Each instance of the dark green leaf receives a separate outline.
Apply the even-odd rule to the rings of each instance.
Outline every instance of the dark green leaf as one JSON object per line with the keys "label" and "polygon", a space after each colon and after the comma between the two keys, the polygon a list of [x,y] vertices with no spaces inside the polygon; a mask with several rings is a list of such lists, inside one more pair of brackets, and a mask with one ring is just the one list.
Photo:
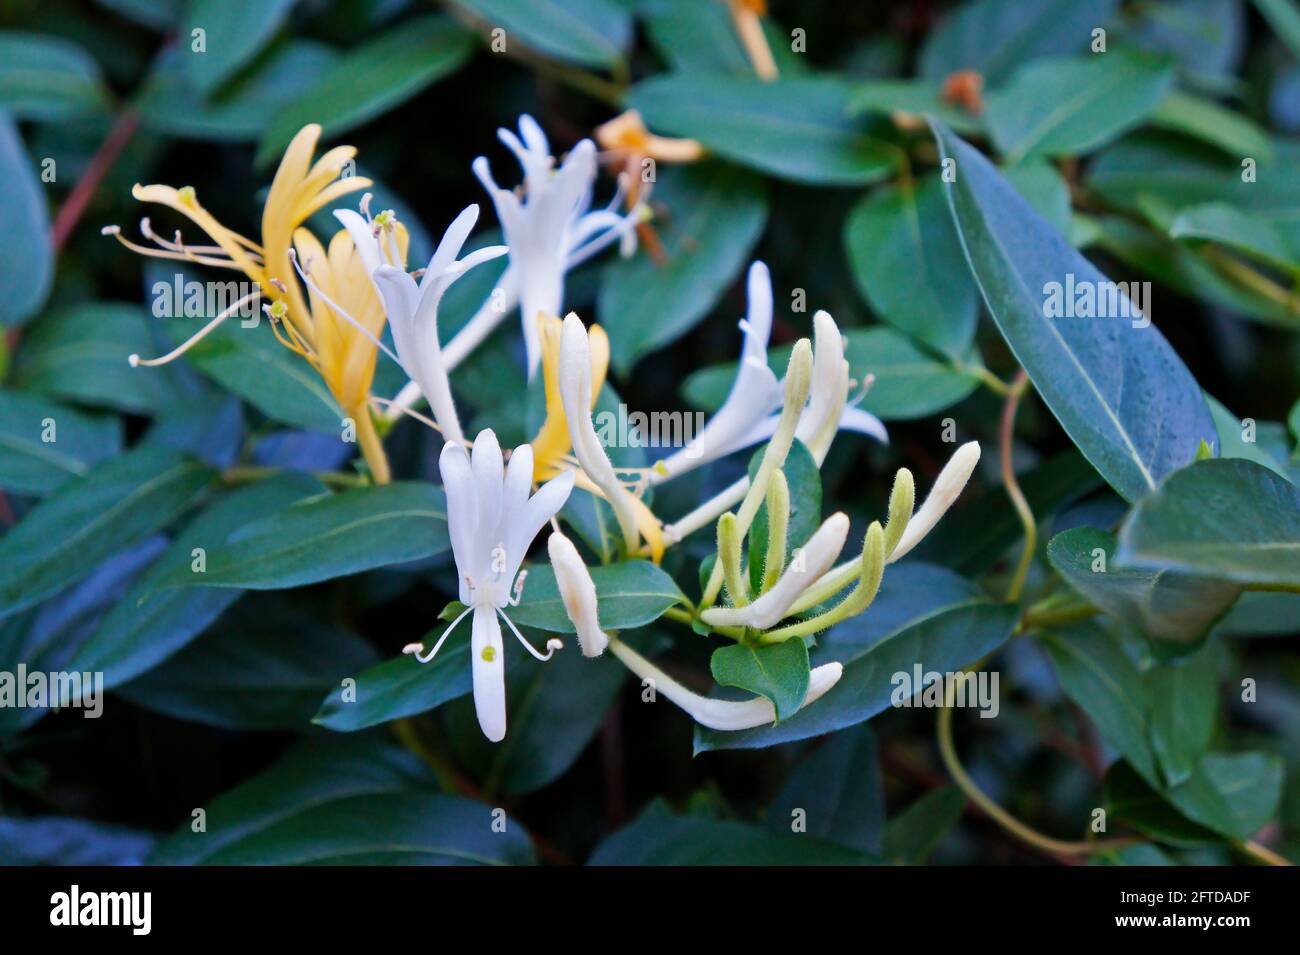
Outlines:
{"label": "dark green leaf", "polygon": [[1174,786],[1187,780],[1209,747],[1218,710],[1218,686],[1219,656],[1212,644],[1183,660],[1166,662],[1152,668],[1146,675],[1149,689],[1152,747],[1167,785]]}
{"label": "dark green leaf", "polygon": [[1052,537],[1047,549],[1048,560],[1068,583],[1102,610],[1123,622],[1137,624],[1151,637],[1184,646],[1196,644],[1232,604],[1240,593],[1239,586],[1212,579],[1198,578],[1163,569],[1145,570],[1128,568],[1117,564],[1115,538],[1111,534],[1090,528],[1075,528]]}
{"label": "dark green leaf", "polygon": [[122,444],[121,425],[116,418],[87,415],[50,399],[20,392],[0,390],[0,487],[20,493],[41,496],[51,493],[69,478],[83,475],[94,465],[121,452]]}
{"label": "dark green leaf", "polygon": [[1157,491],[1138,503],[1122,526],[1119,537],[1119,559],[1134,566],[1168,566],[1192,573],[1245,583],[1267,583],[1300,586],[1300,489],[1274,472],[1241,458],[1200,461],[1170,476]]}
{"label": "dark green leaf", "polygon": [[[181,31],[183,60],[188,79],[204,95],[210,95],[258,54],[285,22],[295,0],[191,0]],[[195,50],[194,30],[203,30],[202,50]]]}
{"label": "dark green leaf", "polygon": [[722,647],[714,651],[711,658],[711,671],[718,685],[736,687],[764,696],[773,703],[778,721],[787,719],[797,712],[807,694],[810,672],[807,648],[802,639],[798,638],[767,646],[738,645]]}
{"label": "dark green leaf", "polygon": [[922,864],[959,820],[966,804],[966,796],[956,786],[946,786],[919,797],[901,813],[888,821],[884,834],[884,856],[891,861],[908,864]]}
{"label": "dark green leaf", "polygon": [[46,195],[14,123],[0,110],[0,179],[5,185],[0,191],[0,222],[5,223],[4,239],[0,246],[0,327],[20,325],[39,311],[50,291],[53,274],[53,257]]}
{"label": "dark green leaf", "polygon": [[171,546],[110,612],[68,665],[70,669],[103,672],[105,687],[117,686],[158,664],[194,639],[241,595],[232,589],[196,587],[160,589],[171,574],[190,571],[197,549],[210,554],[243,527],[323,490],[319,482],[305,475],[285,473],[227,493],[177,532]]}
{"label": "dark green leaf", "polygon": [[82,477],[70,481],[31,510],[20,523],[0,538],[0,619],[54,595],[86,574],[110,555],[143,540],[184,512],[211,483],[213,472],[194,461],[173,451],[145,446],[101,464]]}
{"label": "dark green leaf", "polygon": [[1051,58],[1033,61],[1015,73],[1011,81],[988,97],[987,124],[997,148],[1013,163],[1034,156],[1076,155],[1090,152],[1145,120],[1162,102],[1174,77],[1168,65],[1118,50],[1076,59]]}
{"label": "dark green leaf", "polygon": [[851,87],[833,78],[784,78],[770,83],[748,78],[679,74],[655,77],[638,84],[628,95],[628,105],[642,113],[647,124],[658,132],[696,139],[718,156],[775,176],[815,185],[852,185],[881,181],[893,172],[899,156],[892,146],[867,134],[847,113]]}
{"label": "dark green leaf", "polygon": [[984,123],[981,117],[945,99],[942,94],[943,84],[938,80],[912,80],[878,79],[854,86],[849,105],[851,114],[871,114],[889,116],[901,112],[917,116],[928,115],[933,116],[955,130],[967,134],[975,134],[983,131]]}
{"label": "dark green leaf", "polygon": [[884,824],[884,794],[875,735],[868,725],[863,724],[833,735],[796,768],[768,809],[767,824],[772,832],[789,833],[796,818],[802,819],[807,835],[876,856],[881,853]]}
{"label": "dark green leaf", "polygon": [[[669,575],[649,561],[635,560],[589,568],[597,591],[599,622],[604,629],[616,631],[641,627],[657,619],[671,606],[685,601],[685,597]],[[574,633],[575,629],[561,600],[552,567],[547,564],[530,568],[521,604],[510,610],[510,616],[517,624],[557,633]]]}
{"label": "dark green leaf", "polygon": [[95,60],[76,44],[57,37],[17,31],[0,31],[0,108],[16,119],[59,122],[81,118],[104,110],[110,98]]}
{"label": "dark green leaf", "polygon": [[487,30],[504,29],[507,49],[512,42],[520,42],[546,56],[589,66],[606,67],[621,61],[623,51],[631,40],[632,24],[630,12],[616,0],[533,0],[525,5],[508,0],[461,0],[461,5],[476,15]]}
{"label": "dark green leaf", "polygon": [[85,819],[54,816],[28,818],[0,818],[0,857],[5,865],[44,866],[111,866],[142,865],[153,849],[157,837],[150,833]]}
{"label": "dark green leaf", "polygon": [[[1213,423],[1198,385],[1158,330],[1133,317],[1048,318],[1049,291],[1073,286],[1105,290],[1109,281],[1048,226],[980,154],[938,125],[934,127],[943,157],[956,159],[956,183],[950,187],[949,199],[966,254],[994,320],[1042,398],[1083,453],[1121,495],[1132,501],[1154,489],[1161,478],[1192,460],[1201,441],[1214,439]],[[1121,305],[1132,305],[1124,296]]]}
{"label": "dark green leaf", "polygon": [[1150,122],[1154,125],[1190,136],[1223,150],[1227,155],[1235,158],[1252,157],[1262,161],[1271,161],[1273,148],[1267,132],[1245,116],[1225,108],[1210,100],[1174,90],[1170,92],[1150,118]]}
{"label": "dark green leaf", "polygon": [[928,37],[921,51],[919,69],[922,77],[939,80],[957,70],[970,69],[978,71],[989,85],[996,85],[1007,79],[1021,64],[1047,56],[1081,52],[1089,47],[1094,29],[1105,25],[1118,5],[1118,0],[1039,0],[1030,7],[1019,0],[973,0],[952,11]]}
{"label": "dark green leaf", "polygon": [[759,177],[720,163],[706,163],[683,169],[663,171],[654,191],[655,200],[671,210],[671,217],[659,231],[667,260],[661,265],[644,252],[629,260],[614,260],[604,269],[597,305],[599,320],[610,334],[613,362],[620,371],[629,371],[639,357],[678,338],[703,320],[742,269],[767,220],[766,188]]}
{"label": "dark green leaf", "polygon": [[433,556],[449,547],[444,496],[441,487],[423,483],[400,482],[382,486],[360,488],[308,498],[238,530],[227,542],[208,552],[206,571],[198,574],[187,566],[171,571],[158,586],[234,587],[261,590],[290,588]]}
{"label": "dark green leaf", "polygon": [[944,189],[936,172],[923,178],[917,186],[886,187],[869,194],[851,210],[845,223],[844,240],[856,283],[872,308],[895,327],[956,360],[966,355],[974,335],[979,293],[971,278],[947,209]]}
{"label": "dark green leaf", "polygon": [[445,16],[431,15],[407,21],[349,51],[304,95],[277,113],[260,142],[255,162],[260,166],[274,160],[304,124],[321,123],[325,139],[340,135],[402,103],[461,66],[474,50],[474,37]]}

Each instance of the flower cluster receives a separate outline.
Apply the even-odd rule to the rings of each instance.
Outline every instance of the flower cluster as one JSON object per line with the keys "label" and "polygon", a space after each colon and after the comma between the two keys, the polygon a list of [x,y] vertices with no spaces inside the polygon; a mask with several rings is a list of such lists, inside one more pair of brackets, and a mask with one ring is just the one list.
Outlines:
{"label": "flower cluster", "polygon": [[[628,255],[648,222],[647,193],[633,191],[626,171],[610,204],[592,209],[599,151],[584,139],[558,162],[540,126],[524,115],[517,133],[502,129],[499,136],[523,168],[521,189],[498,187],[485,157],[472,166],[492,202],[506,242],[463,253],[480,214],[471,204],[450,224],[425,267],[408,272],[406,230],[390,209],[371,215],[369,192],[356,210],[334,211],[341,227],[325,247],[304,224],[314,213],[369,185],[366,179],[339,176],[356,151],[338,146],[311,163],[320,129],[309,125],[289,145],[266,200],[260,243],[229,231],[201,206],[192,188],[136,187],[137,199],[167,205],[205,231],[213,246],[160,238],[144,219],[141,230],[153,247],[118,239],[144,254],[241,271],[259,286],[277,338],[314,367],[358,428],[358,440],[375,483],[390,479],[376,418],[411,415],[439,431],[444,442],[439,462],[462,610],[432,646],[409,645],[406,652],[429,663],[465,616],[471,616],[472,688],[481,730],[493,742],[505,738],[507,714],[502,620],[533,657],[548,660],[562,642],[552,637],[539,652],[506,614],[523,599],[526,555],[543,525],[553,525],[547,547],[556,586],[584,656],[611,654],[702,725],[721,730],[752,728],[776,721],[774,703],[764,696],[738,701],[703,697],[674,680],[600,623],[602,598],[578,546],[560,530],[561,511],[576,490],[610,513],[618,532],[609,560],[661,562],[666,551],[705,527],[716,526],[717,550],[698,601],[672,610],[697,630],[757,648],[812,637],[871,606],[887,564],[905,555],[934,525],[962,490],[980,455],[974,443],[959,448],[916,513],[911,473],[897,472],[886,523],[869,525],[860,555],[836,566],[850,531],[848,515],[833,513],[806,540],[790,541],[792,508],[787,462],[797,443],[819,468],[841,429],[888,441],[882,422],[856,406],[849,364],[841,331],[827,312],[813,315],[813,338],[796,341],[782,377],[768,363],[774,299],[767,267],[758,261],[749,268],[739,367],[727,399],[690,443],[645,469],[622,469],[611,458],[592,420],[610,362],[607,333],[564,309],[566,273],[616,243]],[[482,429],[470,443],[462,427],[449,374],[518,306],[529,380],[541,370],[546,416],[532,441],[504,453],[493,429]],[[709,463],[765,442],[757,469],[668,524],[647,503],[648,491]],[[465,272],[502,255],[509,261],[493,295],[449,343],[440,339],[437,314],[446,291]],[[626,163],[651,152],[687,163],[703,155],[697,144],[650,137],[632,113],[597,131],[611,158]],[[370,394],[379,352],[396,362],[410,381],[391,402]],[[811,668],[802,705],[814,702],[840,680],[840,663]],[[167,357],[132,364],[156,364],[177,358],[229,316],[224,312]],[[742,554],[763,550],[762,567],[747,567]],[[761,512],[765,536],[746,547]],[[421,397],[428,404],[428,418],[414,409]]]}

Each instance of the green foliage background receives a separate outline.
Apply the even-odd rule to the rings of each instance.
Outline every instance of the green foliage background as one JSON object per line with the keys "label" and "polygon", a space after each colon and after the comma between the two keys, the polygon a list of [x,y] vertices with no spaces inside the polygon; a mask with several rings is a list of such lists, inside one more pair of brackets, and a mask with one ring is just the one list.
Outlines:
{"label": "green foliage background", "polygon": [[[964,4],[781,2],[764,22],[782,78],[760,84],[717,0],[101,0],[3,1],[0,14],[0,668],[102,670],[110,692],[103,718],[0,708],[0,862],[704,863],[1051,862],[1065,853],[1018,841],[954,785],[935,742],[935,711],[890,707],[893,672],[983,665],[1002,677],[997,720],[956,712],[956,750],[982,792],[1039,832],[1080,841],[1102,807],[1109,837],[1134,836],[1137,844],[1086,854],[1094,863],[1221,864],[1300,854],[1300,466],[1296,459],[1300,294],[1300,12],[1293,0],[965,0]],[[275,342],[228,327],[176,365],[131,370],[126,355],[158,353],[183,336],[149,314],[152,285],[175,276],[99,234],[110,223],[134,232],[133,182],[191,185],[224,224],[255,235],[264,187],[287,140],[307,121],[360,148],[358,167],[412,231],[412,262],[466,203],[485,199],[469,168],[480,153],[503,161],[494,131],[531,112],[561,151],[628,106],[656,133],[699,139],[711,156],[695,166],[660,165],[653,203],[667,262],[602,256],[569,276],[566,304],[610,331],[613,385],[632,409],[716,408],[732,379],[747,262],[760,257],[772,267],[778,314],[771,359],[778,370],[820,307],[845,330],[854,377],[876,376],[862,404],[889,424],[889,446],[842,434],[809,494],[861,524],[883,513],[894,469],[910,466],[925,489],[958,440],[980,439],[985,458],[964,498],[915,556],[891,569],[871,610],[821,635],[811,657],[845,663],[843,681],[819,703],[774,726],[730,735],[696,729],[671,705],[648,706],[615,660],[584,660],[572,646],[547,665],[512,660],[510,735],[493,749],[474,726],[463,633],[426,669],[397,654],[432,629],[455,590],[431,435],[407,421],[386,438],[398,483],[365,487],[324,386]],[[708,531],[672,551],[662,574],[616,564],[597,579],[615,622],[691,687],[709,687],[711,642],[660,616],[682,594],[697,595]],[[540,395],[524,388],[519,329],[510,321],[452,377],[469,428],[493,426],[506,444],[528,440],[541,417]],[[1044,318],[1045,282],[1151,281],[1151,328],[1121,320]],[[735,459],[662,489],[655,511],[679,515],[745,467]],[[1013,466],[1038,528],[1024,592],[1007,601],[1026,534],[1004,487],[999,451]],[[490,268],[459,285],[443,309],[443,340],[470,316],[496,279]],[[519,622],[562,629],[551,582],[537,569]],[[967,68],[984,77],[979,111],[944,97],[945,77]],[[998,428],[1020,368],[1028,379],[1007,441]],[[193,546],[209,551],[202,587],[188,573]],[[370,531],[338,541],[330,531],[361,517]],[[393,395],[401,375],[382,366],[376,393]],[[359,702],[339,698],[343,678],[361,677]],[[47,417],[59,422],[54,448],[38,439]],[[505,835],[490,829],[495,806],[510,814]],[[190,52],[193,27],[206,30],[206,53]]]}

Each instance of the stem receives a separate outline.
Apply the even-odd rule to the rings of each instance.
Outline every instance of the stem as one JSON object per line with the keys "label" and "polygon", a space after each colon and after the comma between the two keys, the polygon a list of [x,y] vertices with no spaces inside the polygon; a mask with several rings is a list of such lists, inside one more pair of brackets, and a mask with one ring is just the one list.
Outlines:
{"label": "stem", "polygon": [[139,128],[140,116],[134,109],[127,108],[120,113],[103,141],[57,213],[51,229],[51,243],[56,252],[60,250],[71,234],[104,178]]}
{"label": "stem", "polygon": [[391,482],[391,473],[382,442],[376,430],[373,418],[367,405],[363,404],[352,416],[355,422],[358,442],[362,453],[369,467],[375,484],[384,485]]}
{"label": "stem", "polygon": [[1300,584],[1294,583],[1280,582],[1278,583],[1251,583],[1244,585],[1244,590],[1255,592],[1269,592],[1300,593]]}
{"label": "stem", "polygon": [[1028,608],[1023,614],[1017,632],[1025,632],[1034,629],[1058,626],[1089,618],[1101,612],[1098,608],[1087,602],[1079,600],[1072,595],[1062,594],[1042,600]]}
{"label": "stem", "polygon": [[1092,854],[1141,843],[1146,841],[1136,837],[1076,842],[1059,840],[1042,834],[1022,823],[982,792],[961,764],[956,752],[952,731],[954,707],[946,705],[938,712],[937,735],[940,753],[945,766],[955,782],[975,805],[1005,830],[1027,844],[1050,854],[1068,856]]}
{"label": "stem", "polygon": [[[223,471],[221,476],[223,483],[229,486],[253,482],[271,477],[282,472],[282,468],[251,466],[234,466]],[[310,474],[328,486],[343,488],[353,488],[370,486],[370,481],[362,475],[339,472],[321,471],[311,471]]]}
{"label": "stem", "polygon": [[1264,864],[1272,866],[1282,866],[1289,867],[1294,865],[1294,863],[1267,847],[1255,841],[1251,840],[1243,843],[1235,843],[1234,847]]}
{"label": "stem", "polygon": [[1300,296],[1277,283],[1258,271],[1219,248],[1208,246],[1203,249],[1203,255],[1218,271],[1247,289],[1279,305],[1293,314],[1300,315]]}
{"label": "stem", "polygon": [[1025,539],[1021,556],[1007,593],[1006,602],[1016,602],[1020,597],[1037,542],[1037,530],[1033,514],[1017,482],[1012,464],[1012,443],[1015,418],[1020,399],[1028,385],[1029,379],[1024,369],[1020,369],[1009,387],[1004,404],[999,436],[1001,469],[1004,485],[1023,527]]}

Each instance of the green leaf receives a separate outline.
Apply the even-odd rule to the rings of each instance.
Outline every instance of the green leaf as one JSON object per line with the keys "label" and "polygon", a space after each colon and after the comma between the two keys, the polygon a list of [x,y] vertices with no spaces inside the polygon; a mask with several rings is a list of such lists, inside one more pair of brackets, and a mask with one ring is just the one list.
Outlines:
{"label": "green leaf", "polygon": [[979,71],[990,86],[1000,85],[1023,63],[1053,55],[1078,53],[1088,48],[1094,28],[1104,26],[1118,6],[1118,0],[1039,0],[1030,7],[1019,0],[973,0],[952,11],[927,38],[920,55],[919,72],[926,79],[941,79],[955,71],[969,69]]}
{"label": "green leaf", "polygon": [[596,848],[586,864],[594,866],[680,866],[699,865],[722,866],[857,865],[874,864],[874,858],[804,834],[775,833],[739,821],[677,815],[653,806],[634,822],[610,836]]}
{"label": "green leaf", "polygon": [[205,803],[207,831],[192,832],[189,818],[157,849],[149,862],[159,865],[322,864],[374,865],[437,864],[530,864],[535,860],[528,837],[516,820],[508,820],[504,833],[491,831],[492,807],[436,792],[428,771],[409,754],[367,736],[351,738],[334,738],[301,745],[270,769]]}
{"label": "green leaf", "polygon": [[508,45],[517,40],[546,56],[587,66],[606,67],[619,63],[632,37],[632,18],[626,6],[614,0],[533,0],[525,5],[508,0],[461,0],[461,6],[476,14],[485,30],[504,29]]}
{"label": "green leaf", "polygon": [[949,187],[949,200],[968,259],[995,322],[1040,395],[1079,449],[1123,497],[1132,501],[1153,490],[1162,477],[1193,459],[1200,441],[1214,438],[1213,423],[1197,383],[1156,328],[1125,318],[1048,318],[1049,292],[1084,283],[1095,292],[1108,288],[1108,280],[1049,227],[979,153],[937,124],[934,128],[943,156],[956,159],[956,183]]}
{"label": "green leaf", "polygon": [[83,476],[93,465],[122,452],[122,429],[118,418],[88,415],[49,399],[22,392],[0,390],[0,469],[0,487],[23,494],[42,496],[50,494],[69,478]]}
{"label": "green leaf", "polygon": [[1300,489],[1271,470],[1242,459],[1215,459],[1200,461],[1170,476],[1157,491],[1139,502],[1126,519],[1119,534],[1119,558],[1123,563],[1138,566],[1167,566],[1202,575],[1238,582],[1300,586]]}
{"label": "green leaf", "polygon": [[967,354],[975,331],[979,293],[970,276],[959,241],[948,214],[944,189],[937,173],[926,175],[917,186],[888,186],[870,193],[851,210],[845,222],[844,239],[855,282],[872,308],[895,327],[952,358]]}
{"label": "green leaf", "polygon": [[[594,660],[583,656],[574,641],[566,641],[564,648],[545,664],[532,659],[522,647],[511,646],[507,652],[507,731],[504,741],[492,744],[482,736],[471,699],[460,700],[446,709],[446,726],[458,764],[480,779],[487,793],[522,794],[535,791],[557,780],[573,765],[597,733],[627,676],[627,670],[609,652]],[[524,630],[524,635],[541,648],[543,635]],[[644,648],[639,635],[632,641],[639,650]]]}
{"label": "green leaf", "polygon": [[100,464],[84,476],[68,482],[26,514],[23,520],[0,538],[0,619],[37,603],[79,580],[112,554],[141,541],[183,513],[212,482],[213,471],[174,451],[145,446]]}
{"label": "green leaf", "polygon": [[[453,633],[431,663],[423,664],[408,655],[391,658],[368,668],[355,676],[356,687],[341,685],[332,690],[320,706],[312,722],[336,731],[351,732],[434,709],[446,702],[469,694],[471,690],[471,657],[469,651],[469,629],[466,625],[460,633]],[[439,627],[425,636],[423,645],[430,648],[442,634],[444,628]]]}
{"label": "green leaf", "polygon": [[1147,731],[1150,703],[1144,678],[1125,651],[1118,638],[1091,621],[1067,627],[1058,632],[1042,635],[1041,640],[1051,658],[1064,693],[1088,714],[1104,738],[1113,746],[1147,779],[1155,780],[1156,764],[1149,744]]}
{"label": "green leaf", "polygon": [[980,587],[966,578],[944,567],[909,559],[889,567],[882,579],[878,592],[868,611],[844,621],[818,637],[819,644],[829,652],[842,656],[867,649],[917,621],[943,610],[970,603],[983,595]]}
{"label": "green leaf", "polygon": [[[296,0],[191,0],[180,35],[183,39],[181,47],[187,78],[205,96],[210,95],[256,56],[270,41],[286,21]],[[204,30],[204,48],[197,52],[191,39],[196,29]]]}
{"label": "green leaf", "polygon": [[358,636],[324,625],[301,610],[263,597],[253,597],[235,606],[217,626],[154,669],[117,689],[117,693],[138,706],[182,720],[233,730],[302,730],[309,724],[323,695],[344,678],[355,675],[374,661],[377,653]]}
{"label": "green leaf", "polygon": [[[670,607],[687,600],[671,577],[649,561],[631,560],[589,568],[597,592],[599,621],[603,629],[617,631],[639,628],[657,619]],[[556,633],[574,633],[575,629],[564,607],[551,564],[530,567],[520,606],[510,609],[509,615],[516,624]]]}
{"label": "green leaf", "polygon": [[0,858],[4,858],[7,865],[40,866],[126,866],[143,864],[155,845],[156,836],[143,831],[76,818],[52,816],[26,818],[0,817]]}
{"label": "green leaf", "polygon": [[928,115],[935,117],[950,127],[965,134],[982,133],[985,124],[980,116],[948,101],[942,95],[943,84],[940,80],[876,79],[864,83],[856,84],[850,97],[849,110],[851,115],[871,114],[889,117],[898,112],[919,116]]}
{"label": "green leaf", "polygon": [[64,122],[103,112],[108,105],[109,95],[99,68],[93,58],[75,43],[53,36],[7,30],[0,33],[0,108],[15,119],[45,122]]}
{"label": "green leaf", "polygon": [[448,548],[445,499],[441,487],[418,482],[398,482],[388,485],[353,489],[309,498],[242,528],[225,543],[208,552],[206,571],[198,574],[188,566],[175,569],[159,582],[159,587],[198,586],[269,590],[291,588],[433,556]]}
{"label": "green leaf", "polygon": [[898,151],[888,143],[870,136],[847,114],[851,86],[832,78],[784,78],[770,83],[748,78],[679,74],[655,77],[636,85],[628,95],[628,106],[641,112],[647,125],[664,134],[696,139],[718,156],[772,175],[814,185],[851,185],[878,182],[894,172]]}
{"label": "green leaf", "polygon": [[884,835],[884,855],[888,860],[904,864],[922,864],[958,822],[966,804],[966,796],[956,786],[945,786],[927,793],[918,798],[901,813],[887,822]]}
{"label": "green leaf", "polygon": [[1071,586],[1099,608],[1122,622],[1139,624],[1148,636],[1184,647],[1196,645],[1232,605],[1240,593],[1239,586],[1212,579],[1198,578],[1163,569],[1144,570],[1124,567],[1116,560],[1116,537],[1103,531],[1080,527],[1058,534],[1049,541],[1047,552],[1049,562]]}
{"label": "green leaf", "polygon": [[768,809],[766,826],[775,833],[790,833],[796,810],[802,810],[806,835],[877,856],[881,853],[885,811],[883,786],[875,735],[868,725],[863,724],[833,735],[798,765]]}
{"label": "green leaf", "polygon": [[[696,0],[656,0],[651,4],[644,4],[643,16],[648,40],[672,72],[753,76],[754,68],[739,38],[729,9],[723,4],[701,4]],[[792,51],[788,33],[769,15],[760,21],[779,72],[783,75],[804,71],[802,54]]]}
{"label": "green leaf", "polygon": [[1293,213],[1283,213],[1277,216],[1242,209],[1222,203],[1212,203],[1184,209],[1170,226],[1169,234],[1174,238],[1208,241],[1234,249],[1250,257],[1287,272],[1300,272],[1300,217]]}
{"label": "green leaf", "polygon": [[807,648],[803,640],[798,638],[771,645],[759,646],[744,644],[721,647],[713,652],[710,665],[713,676],[718,685],[736,687],[764,696],[773,703],[778,722],[793,716],[800,708],[808,691],[810,671]]}
{"label": "green leaf", "polygon": [[1261,161],[1272,161],[1273,147],[1266,130],[1245,116],[1221,106],[1213,101],[1173,89],[1149,118],[1153,125],[1192,137],[1220,149],[1232,158],[1252,157]]}
{"label": "green leaf", "polygon": [[643,251],[632,259],[611,261],[603,271],[597,303],[597,316],[610,335],[614,367],[623,372],[630,371],[640,357],[679,338],[706,317],[741,270],[764,227],[768,212],[766,188],[759,177],[727,165],[713,162],[662,171],[654,191],[655,199],[673,212],[659,232],[667,260],[661,265]]}
{"label": "green leaf", "polygon": [[133,413],[150,414],[166,405],[169,393],[167,369],[131,368],[128,364],[129,354],[153,355],[157,347],[149,329],[147,313],[139,306],[114,303],[83,304],[43,316],[25,337],[14,370],[14,383],[23,389],[76,403]]}
{"label": "green leaf", "polygon": [[1107,772],[1104,783],[1103,800],[1109,818],[1126,823],[1152,838],[1170,845],[1187,848],[1216,843],[1220,840],[1215,832],[1188,819],[1127,763],[1121,760],[1112,765]]}
{"label": "green leaf", "polygon": [[272,48],[254,68],[232,81],[219,95],[204,99],[190,87],[181,70],[180,54],[174,50],[163,55],[147,79],[137,101],[143,124],[150,129],[170,136],[215,141],[237,141],[256,140],[262,135],[271,119],[287,105],[305,95],[337,61],[338,55],[328,47],[310,40],[293,39]]}
{"label": "green leaf", "polygon": [[0,179],[5,185],[0,191],[0,222],[5,223],[4,237],[0,244],[0,327],[19,325],[33,316],[43,305],[50,291],[53,275],[53,256],[46,196],[14,123],[0,110]]}
{"label": "green leaf", "polygon": [[[260,321],[253,327],[244,327],[240,322],[232,320],[224,323],[190,349],[185,358],[215,381],[247,401],[268,417],[292,426],[326,433],[341,434],[344,414],[323,380],[311,365],[279,343],[268,323]],[[204,319],[170,318],[163,321],[163,332],[178,344],[197,331]],[[127,369],[135,374],[150,374],[153,369]]]}
{"label": "green leaf", "polygon": [[1034,156],[1080,155],[1091,151],[1141,123],[1157,108],[1168,92],[1173,78],[1172,70],[1163,63],[1129,53],[1117,51],[1075,59],[1054,58],[1033,61],[1017,71],[1009,83],[988,96],[987,123],[996,146],[1012,163]]}
{"label": "green leaf", "polygon": [[1183,660],[1166,662],[1152,668],[1146,675],[1149,694],[1151,743],[1164,779],[1169,786],[1179,785],[1190,777],[1196,765],[1209,748],[1218,710],[1219,655],[1212,644]]}
{"label": "green leaf", "polygon": [[403,22],[385,33],[348,51],[308,92],[277,113],[262,139],[254,162],[260,166],[272,162],[303,126],[311,122],[323,125],[323,138],[331,139],[390,110],[460,67],[470,57],[475,45],[473,36],[443,15],[430,15]]}
{"label": "green leaf", "polygon": [[205,556],[220,547],[242,528],[323,490],[319,481],[304,474],[288,472],[226,493],[176,533],[170,547],[133,586],[79,649],[68,667],[79,671],[102,671],[105,688],[112,688],[150,669],[190,643],[241,596],[237,590],[212,587],[165,588],[165,581],[174,574],[188,572],[196,558],[195,549],[201,549]]}
{"label": "green leaf", "polygon": [[1073,237],[1071,230],[1073,217],[1069,185],[1051,162],[1043,159],[1033,159],[1002,168],[1003,175],[1020,194],[1051,227],[1061,234]]}
{"label": "green leaf", "polygon": [[1267,21],[1279,38],[1291,51],[1295,57],[1300,58],[1300,11],[1291,0],[1254,0],[1254,4]]}
{"label": "green leaf", "polygon": [[913,665],[922,660],[927,671],[954,672],[990,654],[1009,638],[1018,618],[1017,608],[978,600],[930,614],[867,648],[828,646],[811,661],[816,665],[836,658],[845,666],[840,680],[821,699],[775,726],[735,732],[722,732],[696,727],[695,752],[710,750],[759,748],[816,736],[863,722],[890,707],[895,690],[890,675],[912,672]]}
{"label": "green leaf", "polygon": [[1278,435],[1279,440],[1285,442],[1284,429],[1280,423],[1270,422],[1254,422],[1254,441],[1246,441],[1248,419],[1237,416],[1207,392],[1206,398],[1214,420],[1219,442],[1217,447],[1219,457],[1245,459],[1273,470],[1283,477],[1287,476],[1284,465],[1265,450],[1265,444],[1260,440],[1269,430]]}

